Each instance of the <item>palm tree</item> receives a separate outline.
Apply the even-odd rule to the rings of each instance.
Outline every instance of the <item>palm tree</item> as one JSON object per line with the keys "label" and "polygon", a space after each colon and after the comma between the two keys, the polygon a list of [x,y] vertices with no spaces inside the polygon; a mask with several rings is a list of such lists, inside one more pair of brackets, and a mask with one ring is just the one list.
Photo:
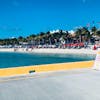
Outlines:
{"label": "palm tree", "polygon": [[75,32],[76,38],[77,40],[78,38],[81,43],[82,41],[82,28],[77,28]]}
{"label": "palm tree", "polygon": [[27,41],[31,43],[33,43],[34,39],[36,36],[37,35],[33,34],[27,37],[26,38]]}
{"label": "palm tree", "polygon": [[90,41],[91,37],[90,33],[88,29],[89,28],[83,27],[82,30],[82,34],[81,32],[82,37],[82,41]]}
{"label": "palm tree", "polygon": [[19,35],[18,40],[19,42],[23,42],[24,41],[24,37],[20,36]]}
{"label": "palm tree", "polygon": [[76,38],[80,40],[80,42],[89,41],[91,37],[91,35],[88,29],[89,28],[83,27],[82,28],[78,28],[75,33],[76,34]]}
{"label": "palm tree", "polygon": [[17,38],[14,38],[9,40],[11,45],[19,44],[19,42]]}
{"label": "palm tree", "polygon": [[97,31],[97,29],[94,25],[91,29],[92,35],[95,36]]}
{"label": "palm tree", "polygon": [[99,29],[96,33],[97,36],[100,37],[100,31]]}
{"label": "palm tree", "polygon": [[44,40],[45,34],[44,32],[40,32],[41,42],[42,46],[45,42]]}

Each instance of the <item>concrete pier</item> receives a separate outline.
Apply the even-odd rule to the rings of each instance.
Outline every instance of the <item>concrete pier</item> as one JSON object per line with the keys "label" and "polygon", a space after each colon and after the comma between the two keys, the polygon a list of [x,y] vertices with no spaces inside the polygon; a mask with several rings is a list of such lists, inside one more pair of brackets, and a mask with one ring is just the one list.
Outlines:
{"label": "concrete pier", "polygon": [[0,78],[0,100],[100,100],[100,71],[96,71],[91,69],[75,69],[73,70],[61,71],[53,72],[37,73],[29,75],[23,75],[21,76]]}

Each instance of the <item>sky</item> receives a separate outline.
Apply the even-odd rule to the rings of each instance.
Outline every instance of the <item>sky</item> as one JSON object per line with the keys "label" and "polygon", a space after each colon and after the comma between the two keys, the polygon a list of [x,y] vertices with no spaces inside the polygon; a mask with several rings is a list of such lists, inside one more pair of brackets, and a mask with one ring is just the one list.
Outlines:
{"label": "sky", "polygon": [[100,0],[0,0],[0,38],[7,38],[23,36],[25,37],[31,34],[37,34],[41,32],[45,32],[51,30],[61,29],[66,30],[71,30],[76,28],[77,27],[81,26],[85,26],[89,23],[91,26],[93,21],[99,28],[100,24],[99,25],[100,21]]}

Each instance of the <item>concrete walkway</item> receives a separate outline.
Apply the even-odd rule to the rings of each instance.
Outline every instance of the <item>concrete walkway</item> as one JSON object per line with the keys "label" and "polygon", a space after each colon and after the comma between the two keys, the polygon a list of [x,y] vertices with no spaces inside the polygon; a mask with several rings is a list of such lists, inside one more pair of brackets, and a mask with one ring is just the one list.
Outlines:
{"label": "concrete walkway", "polygon": [[0,78],[0,100],[100,100],[100,71],[96,71],[91,69],[81,69],[79,70],[75,70],[63,71],[55,72],[41,73],[30,75],[26,75],[13,77],[5,78]]}

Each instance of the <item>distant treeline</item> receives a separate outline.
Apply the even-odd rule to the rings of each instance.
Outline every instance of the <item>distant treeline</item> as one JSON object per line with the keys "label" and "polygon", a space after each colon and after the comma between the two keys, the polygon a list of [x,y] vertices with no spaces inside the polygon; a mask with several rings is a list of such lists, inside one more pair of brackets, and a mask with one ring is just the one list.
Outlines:
{"label": "distant treeline", "polygon": [[23,43],[27,43],[35,45],[36,45],[51,44],[49,45],[59,44],[61,41],[62,40],[66,42],[66,43],[79,42],[91,42],[95,43],[96,39],[98,42],[100,39],[100,30],[98,29],[94,26],[90,29],[87,27],[82,27],[78,28],[73,32],[75,33],[70,33],[70,32],[66,30],[67,31],[60,30],[57,32],[51,33],[50,31],[46,32],[40,32],[40,33],[36,35],[37,34],[33,34],[31,35],[26,37],[20,36],[18,38],[4,39],[0,39],[0,45],[16,45],[14,44],[18,45]]}

